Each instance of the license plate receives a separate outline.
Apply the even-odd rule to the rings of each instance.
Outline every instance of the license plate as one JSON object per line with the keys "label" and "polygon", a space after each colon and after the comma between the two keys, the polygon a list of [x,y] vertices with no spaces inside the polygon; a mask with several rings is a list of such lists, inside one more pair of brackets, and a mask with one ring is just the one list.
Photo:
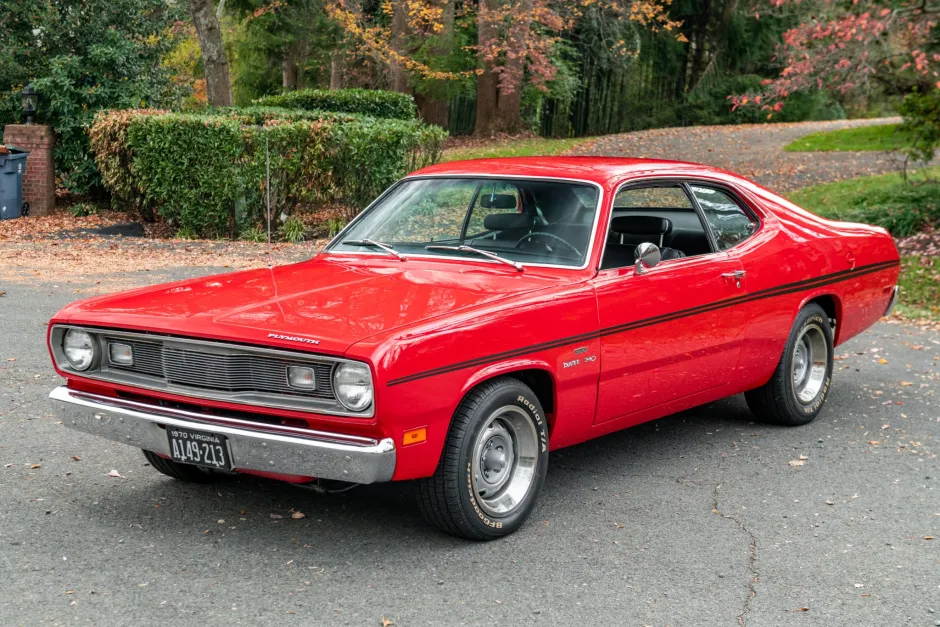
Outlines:
{"label": "license plate", "polygon": [[177,462],[202,466],[217,469],[230,470],[232,465],[229,455],[225,436],[177,427],[167,426],[166,431],[168,435],[172,460]]}

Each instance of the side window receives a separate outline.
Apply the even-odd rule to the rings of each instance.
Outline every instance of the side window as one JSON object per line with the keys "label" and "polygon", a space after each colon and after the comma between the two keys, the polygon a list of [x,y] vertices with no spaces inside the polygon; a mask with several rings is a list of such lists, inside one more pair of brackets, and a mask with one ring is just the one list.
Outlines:
{"label": "side window", "polygon": [[620,191],[614,199],[614,209],[672,208],[693,210],[690,200],[684,191],[677,186],[669,187],[630,188]]}
{"label": "side window", "polygon": [[706,219],[715,235],[720,250],[726,250],[745,240],[756,231],[758,224],[740,205],[727,194],[717,189],[692,185],[691,190],[702,209]]}
{"label": "side window", "polygon": [[620,190],[615,198],[601,269],[616,268],[630,266],[635,262],[635,249],[641,243],[648,242],[660,246],[663,261],[708,254],[713,252],[705,226],[683,186],[677,184],[667,186],[633,187]]}
{"label": "side window", "polygon": [[484,221],[487,216],[492,214],[520,212],[520,196],[518,188],[510,183],[485,181],[481,188],[469,219],[467,231],[468,237],[485,232]]}

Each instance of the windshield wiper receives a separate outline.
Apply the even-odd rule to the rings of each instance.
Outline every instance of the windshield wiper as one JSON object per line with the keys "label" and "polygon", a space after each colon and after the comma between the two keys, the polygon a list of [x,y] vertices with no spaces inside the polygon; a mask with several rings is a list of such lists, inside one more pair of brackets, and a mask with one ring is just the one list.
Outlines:
{"label": "windshield wiper", "polygon": [[345,245],[368,246],[378,248],[402,261],[406,261],[407,258],[402,254],[397,251],[391,246],[387,244],[369,239],[361,239],[357,240],[346,240],[341,243]]}
{"label": "windshield wiper", "polygon": [[464,245],[455,246],[437,245],[424,246],[426,250],[448,250],[462,252],[471,252],[494,260],[511,266],[520,272],[524,271],[524,267],[519,263],[498,255],[494,253],[487,251]]}

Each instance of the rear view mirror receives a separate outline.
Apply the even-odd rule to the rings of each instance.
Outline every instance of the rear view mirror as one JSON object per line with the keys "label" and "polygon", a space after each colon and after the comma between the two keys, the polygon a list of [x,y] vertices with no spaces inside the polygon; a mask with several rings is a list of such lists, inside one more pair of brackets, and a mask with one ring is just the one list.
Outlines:
{"label": "rear view mirror", "polygon": [[635,255],[636,259],[635,266],[635,274],[643,274],[650,268],[655,267],[661,260],[661,252],[658,246],[652,243],[646,242],[638,245],[635,250]]}
{"label": "rear view mirror", "polygon": [[483,194],[480,198],[480,204],[483,208],[492,209],[515,209],[517,206],[516,196],[509,194]]}

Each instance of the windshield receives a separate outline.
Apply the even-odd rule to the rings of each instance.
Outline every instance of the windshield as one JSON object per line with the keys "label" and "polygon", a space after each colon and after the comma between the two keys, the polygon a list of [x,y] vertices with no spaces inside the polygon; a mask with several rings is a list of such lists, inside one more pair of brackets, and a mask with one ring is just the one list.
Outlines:
{"label": "windshield", "polygon": [[[529,179],[426,178],[406,180],[398,184],[327,249],[332,251],[384,253],[377,242],[405,256],[412,254],[483,258],[478,251],[485,251],[516,262],[580,267],[585,261],[591,238],[598,201],[599,190],[592,185]],[[448,247],[464,246],[478,250],[449,250]]]}

